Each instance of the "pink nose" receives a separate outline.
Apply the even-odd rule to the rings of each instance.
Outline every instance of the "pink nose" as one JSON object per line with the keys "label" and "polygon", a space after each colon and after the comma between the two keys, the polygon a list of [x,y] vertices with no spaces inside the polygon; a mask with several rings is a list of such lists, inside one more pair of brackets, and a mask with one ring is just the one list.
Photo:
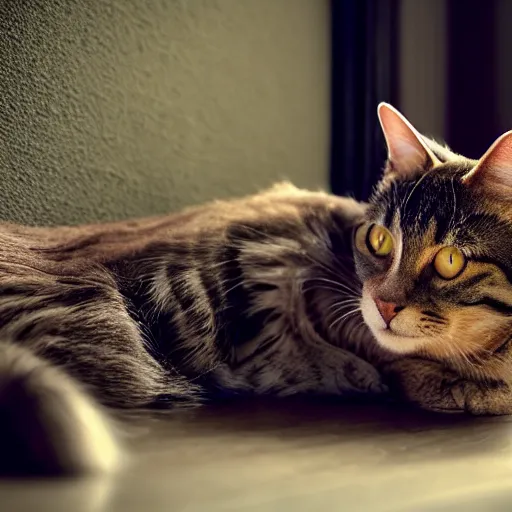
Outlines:
{"label": "pink nose", "polygon": [[398,306],[394,303],[384,301],[378,298],[374,298],[375,303],[380,314],[387,326],[389,327],[389,324],[402,308]]}

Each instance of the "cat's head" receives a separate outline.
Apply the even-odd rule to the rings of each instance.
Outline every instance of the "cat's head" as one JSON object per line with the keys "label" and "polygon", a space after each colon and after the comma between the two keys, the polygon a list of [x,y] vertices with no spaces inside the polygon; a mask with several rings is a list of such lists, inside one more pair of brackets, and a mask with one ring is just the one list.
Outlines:
{"label": "cat's head", "polygon": [[379,117],[388,147],[388,159],[383,178],[370,201],[365,223],[355,231],[354,252],[357,272],[363,284],[361,307],[365,321],[381,345],[397,354],[418,353],[441,358],[463,359],[474,354],[498,350],[512,333],[512,132],[507,132],[496,141],[479,161],[471,160],[456,154],[419,134],[407,120],[391,106],[382,103],[379,107]]}

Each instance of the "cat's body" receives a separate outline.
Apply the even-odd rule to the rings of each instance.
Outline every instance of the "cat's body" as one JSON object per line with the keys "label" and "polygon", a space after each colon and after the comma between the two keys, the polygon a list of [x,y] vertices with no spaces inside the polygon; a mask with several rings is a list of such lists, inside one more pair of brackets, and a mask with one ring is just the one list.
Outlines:
{"label": "cat's body", "polygon": [[[41,408],[46,416],[59,418],[61,430],[71,429],[69,445],[84,447],[69,459],[60,433],[45,453],[45,461],[36,461],[46,471],[108,466],[116,462],[111,444],[107,462],[85,440],[90,425],[95,437],[100,416],[92,417],[89,427],[77,428],[81,409],[74,411],[70,400],[61,416],[57,412],[63,397],[79,393],[79,386],[101,405],[117,407],[169,406],[196,403],[217,393],[290,395],[299,393],[328,394],[384,391],[379,374],[372,366],[345,349],[358,347],[380,352],[358,314],[359,283],[354,273],[351,246],[352,229],[364,213],[364,207],[353,200],[299,190],[286,183],[256,196],[225,202],[217,202],[166,217],[102,225],[67,228],[33,228],[5,225],[0,228],[0,358],[8,358],[3,373],[0,369],[0,414],[12,418],[11,427],[32,448],[41,432],[18,431],[17,416],[36,422]],[[37,401],[26,398],[32,367],[38,368]],[[10,370],[27,357],[32,361],[25,377]],[[52,426],[48,426],[43,435],[52,440]],[[51,364],[66,375],[56,376]],[[108,438],[107,426],[100,433]]]}
{"label": "cat's body", "polygon": [[109,469],[117,465],[120,454],[102,407],[165,407],[194,404],[221,394],[270,395],[383,393],[389,384],[394,395],[429,409],[498,414],[512,413],[512,220],[510,202],[512,187],[512,132],[503,135],[479,161],[468,160],[422,137],[393,107],[381,106],[380,115],[390,154],[384,176],[368,206],[320,192],[301,191],[286,183],[245,199],[216,202],[165,217],[95,226],[52,228],[0,227],[0,469],[54,473]]}

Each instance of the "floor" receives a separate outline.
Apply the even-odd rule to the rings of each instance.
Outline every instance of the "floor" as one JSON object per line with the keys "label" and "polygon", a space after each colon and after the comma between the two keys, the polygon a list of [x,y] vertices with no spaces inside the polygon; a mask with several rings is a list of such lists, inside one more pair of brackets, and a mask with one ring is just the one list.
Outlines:
{"label": "floor", "polygon": [[248,512],[271,511],[373,511],[512,510],[512,418],[473,419],[458,415],[434,415],[404,410],[391,405],[347,405],[306,402],[247,402],[243,404],[230,404],[198,410],[139,417],[130,421],[130,446],[133,454],[129,466],[116,477],[65,481],[0,481],[0,511],[106,511],[111,512],[158,511],[233,511]]}

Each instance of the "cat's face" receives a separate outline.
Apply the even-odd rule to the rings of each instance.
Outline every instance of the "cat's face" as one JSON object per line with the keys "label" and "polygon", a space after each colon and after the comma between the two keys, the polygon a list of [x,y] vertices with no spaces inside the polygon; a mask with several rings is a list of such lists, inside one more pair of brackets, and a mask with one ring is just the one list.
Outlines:
{"label": "cat's face", "polygon": [[379,343],[386,348],[396,353],[419,353],[442,358],[466,358],[475,354],[498,350],[512,334],[512,138],[510,132],[498,140],[480,161],[472,161],[454,154],[421,137],[404,118],[389,106],[383,105],[379,112],[389,149],[389,159],[384,178],[370,203],[365,223],[356,230],[354,238],[354,252],[357,271],[363,285],[361,306],[364,318]]}

